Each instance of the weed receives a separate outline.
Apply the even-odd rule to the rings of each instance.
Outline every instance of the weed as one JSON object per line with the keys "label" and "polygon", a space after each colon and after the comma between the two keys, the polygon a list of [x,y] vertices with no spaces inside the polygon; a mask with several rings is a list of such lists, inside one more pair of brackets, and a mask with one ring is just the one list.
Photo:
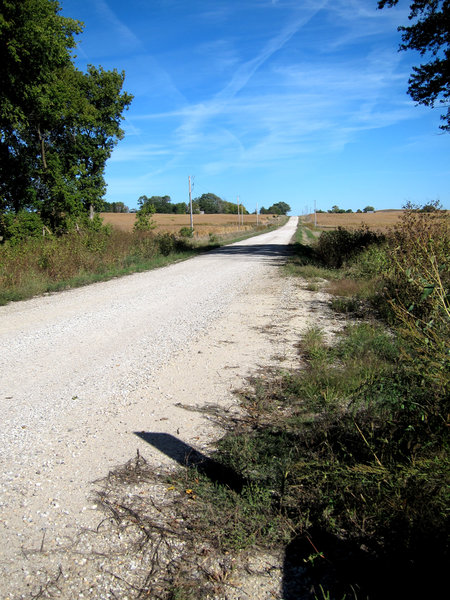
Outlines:
{"label": "weed", "polygon": [[355,298],[343,298],[335,297],[331,299],[330,305],[332,309],[336,312],[341,313],[353,313],[357,312],[360,307],[359,301]]}
{"label": "weed", "polygon": [[325,344],[323,331],[318,326],[312,326],[306,330],[302,337],[302,341],[299,345],[299,348],[306,359],[317,364],[322,362],[327,358],[328,352],[327,344]]}

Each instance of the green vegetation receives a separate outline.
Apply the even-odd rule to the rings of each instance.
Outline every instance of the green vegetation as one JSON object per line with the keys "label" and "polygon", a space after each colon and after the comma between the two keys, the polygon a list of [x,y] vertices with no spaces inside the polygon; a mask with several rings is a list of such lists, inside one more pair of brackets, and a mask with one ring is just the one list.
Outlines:
{"label": "green vegetation", "polygon": [[[418,51],[422,57],[427,56],[429,61],[414,68],[409,81],[408,93],[416,103],[431,107],[438,103],[448,110],[440,116],[444,123],[440,128],[445,131],[450,131],[450,109],[448,105],[450,94],[450,38],[449,33],[450,5],[448,0],[414,0],[410,5],[409,26],[402,26],[398,28],[402,33],[402,43],[399,50],[413,49]],[[393,6],[397,4],[399,0],[378,0],[378,7]]]}
{"label": "green vegetation", "polygon": [[[13,301],[26,299],[33,296],[110,279],[115,277],[160,267],[172,262],[189,258],[201,252],[272,230],[285,223],[281,221],[269,226],[259,226],[244,234],[231,233],[224,235],[210,235],[207,240],[194,240],[191,228],[181,228],[178,235],[156,232],[152,217],[154,207],[146,205],[143,211],[138,211],[134,232],[123,232],[104,225],[97,215],[92,221],[86,217],[75,230],[59,236],[52,235],[48,229],[44,229],[46,236],[42,235],[42,222],[36,214],[24,211],[15,215],[7,215],[10,238],[0,245],[0,305]],[[0,236],[2,232],[1,226],[4,221],[0,220]]]}
{"label": "green vegetation", "polygon": [[212,193],[206,193],[193,200],[193,208],[196,212],[201,211],[207,214],[238,214],[238,209],[241,214],[248,214],[247,210],[243,205],[226,201]]}
{"label": "green vegetation", "polygon": [[60,237],[50,236],[28,239],[17,244],[7,243],[0,247],[0,304],[23,299],[48,292],[74,287],[118,276],[162,266],[170,262],[192,256],[201,250],[183,242],[174,236],[166,234],[154,234],[144,232],[128,233],[101,227],[101,230],[85,229],[72,232]]}
{"label": "green vegetation", "polygon": [[23,0],[19,2],[6,0],[1,3],[0,24],[0,57],[2,68],[0,91],[0,213],[4,238],[10,238],[9,214],[34,213],[48,229],[58,234],[81,226],[83,220],[89,212],[101,210],[105,188],[104,175],[105,166],[114,146],[124,135],[119,125],[124,111],[131,104],[132,96],[122,90],[124,74],[89,65],[86,74],[75,68],[72,51],[76,46],[75,37],[82,32],[82,24],[78,21],[60,16],[60,4],[55,0]]}
{"label": "green vegetation", "polygon": [[[191,535],[207,540],[221,552],[285,546],[284,598],[365,598],[434,597],[445,583],[448,558],[450,460],[448,452],[450,303],[449,298],[450,243],[448,218],[443,212],[422,213],[409,207],[397,228],[384,238],[367,232],[323,232],[316,244],[306,245],[298,240],[288,272],[314,278],[318,286],[333,285],[340,298],[352,300],[356,309],[365,306],[364,319],[351,319],[330,344],[321,329],[314,326],[301,336],[298,369],[273,371],[263,377],[255,376],[241,396],[246,415],[218,444],[213,458],[215,478],[206,469],[190,468],[173,482],[196,499],[183,514]],[[353,317],[355,310],[345,310]]]}
{"label": "green vegetation", "polygon": [[283,215],[287,215],[287,213],[291,211],[291,208],[287,203],[283,202],[279,202],[274,204],[267,209],[263,207],[261,207],[260,212],[260,214],[268,214]]}
{"label": "green vegetation", "polygon": [[[237,214],[238,210],[238,205],[224,200],[218,196],[212,193],[206,193],[192,200],[192,204],[194,213],[204,212],[206,214]],[[143,209],[153,207],[155,213],[170,214],[184,214],[190,211],[188,205],[184,202],[172,204],[170,196],[154,196],[148,197],[144,195],[138,199],[139,206]],[[248,215],[248,211],[240,203],[239,210]]]}
{"label": "green vegetation", "polygon": [[100,212],[121,213],[129,213],[130,211],[128,206],[127,206],[122,202],[114,202],[110,203],[106,201],[103,201],[103,204]]}
{"label": "green vegetation", "polygon": [[[328,213],[332,214],[336,214],[353,213],[353,209],[343,209],[338,206],[339,205],[334,205],[331,209],[327,211]],[[374,212],[375,208],[372,206],[366,206],[361,212],[361,209],[357,209],[356,213],[361,213]],[[320,210],[315,211],[318,213],[323,213],[326,211]]]}
{"label": "green vegetation", "polygon": [[139,197],[138,202],[140,209],[149,210],[152,208],[154,213],[167,214],[185,214],[188,210],[188,205],[184,202],[173,204],[172,205],[170,196],[167,195],[163,196],[156,196],[148,197],[144,195]]}

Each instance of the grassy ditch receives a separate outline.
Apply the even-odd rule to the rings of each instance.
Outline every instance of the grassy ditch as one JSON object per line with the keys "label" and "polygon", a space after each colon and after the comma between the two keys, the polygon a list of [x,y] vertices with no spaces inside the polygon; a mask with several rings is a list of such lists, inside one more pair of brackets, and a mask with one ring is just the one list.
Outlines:
{"label": "grassy ditch", "polygon": [[246,234],[211,235],[203,240],[196,240],[184,235],[150,231],[125,232],[95,223],[94,227],[87,227],[59,236],[33,237],[13,239],[0,245],[0,305],[13,301],[22,300],[46,293],[106,280],[116,277],[160,267],[177,261],[186,259],[213,248],[273,230],[284,223],[280,222],[275,225],[259,227]]}
{"label": "grassy ditch", "polygon": [[354,310],[345,303],[334,307],[347,314],[347,326],[328,344],[320,328],[310,328],[300,340],[298,368],[254,375],[241,397],[245,416],[232,423],[211,459],[194,463],[167,481],[171,489],[178,493],[178,503],[172,506],[182,523],[183,535],[188,535],[190,568],[186,578],[172,579],[159,598],[217,597],[220,581],[211,582],[197,567],[192,567],[192,554],[197,545],[214,552],[217,561],[256,549],[284,549],[283,599],[351,599],[421,598],[437,596],[445,583],[448,558],[450,461],[448,452],[449,378],[449,248],[448,221],[439,215],[421,215],[410,209],[396,229],[384,237],[368,234],[367,230],[327,232],[313,245],[304,244],[304,235],[296,244],[296,254],[287,268],[290,275],[297,273],[322,289],[330,286],[340,299],[353,301]]}

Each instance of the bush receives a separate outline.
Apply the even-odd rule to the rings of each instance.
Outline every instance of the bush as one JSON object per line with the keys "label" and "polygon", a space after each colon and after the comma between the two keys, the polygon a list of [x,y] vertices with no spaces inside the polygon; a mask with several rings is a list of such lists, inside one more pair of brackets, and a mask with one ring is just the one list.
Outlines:
{"label": "bush", "polygon": [[383,274],[389,272],[390,266],[390,261],[388,257],[386,245],[385,243],[378,243],[369,246],[354,258],[351,262],[347,273],[353,278],[358,279],[365,279],[378,278]]}
{"label": "bush", "polygon": [[151,205],[144,204],[136,213],[136,219],[133,228],[134,232],[145,231],[149,231],[153,230],[157,226],[153,219],[153,215],[155,214],[155,206]]}
{"label": "bush", "polygon": [[177,241],[174,235],[166,232],[158,235],[156,239],[158,244],[159,250],[163,256],[167,256],[171,253],[175,251],[176,247],[176,243]]}
{"label": "bush", "polygon": [[11,244],[16,244],[28,238],[32,237],[37,238],[42,237],[43,233],[44,225],[39,215],[35,213],[23,210],[16,213],[12,213],[10,212],[0,215],[0,241],[4,242],[8,240]]}
{"label": "bush", "polygon": [[315,246],[315,250],[317,255],[324,264],[332,268],[340,268],[343,264],[356,256],[370,246],[374,244],[379,244],[385,240],[383,235],[372,231],[366,227],[362,227],[357,230],[351,231],[339,226],[336,230],[324,232],[321,234]]}
{"label": "bush", "polygon": [[192,238],[194,234],[194,230],[189,227],[183,227],[179,230],[179,234],[181,237],[188,238]]}

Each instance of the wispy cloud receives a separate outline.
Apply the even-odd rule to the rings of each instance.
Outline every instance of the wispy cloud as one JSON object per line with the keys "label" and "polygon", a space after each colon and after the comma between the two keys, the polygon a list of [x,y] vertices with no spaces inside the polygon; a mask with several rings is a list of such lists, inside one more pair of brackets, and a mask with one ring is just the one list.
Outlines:
{"label": "wispy cloud", "polygon": [[272,37],[268,41],[254,57],[238,66],[231,79],[213,98],[189,107],[185,121],[177,130],[177,135],[187,144],[191,144],[199,132],[211,118],[223,112],[236,95],[244,89],[255,74],[275,53],[283,48],[292,37],[296,34],[327,4],[327,0],[316,1],[314,8],[304,8],[290,20],[278,34]]}
{"label": "wispy cloud", "polygon": [[[252,57],[240,61],[233,37],[207,40],[196,45],[196,55],[203,55],[226,74],[234,69],[219,91],[208,94],[199,87],[197,96],[203,99],[188,103],[169,73],[162,69],[157,78],[149,78],[156,89],[167,90],[167,98],[174,89],[179,106],[133,114],[135,133],[148,126],[151,130],[161,127],[167,135],[155,145],[127,141],[112,155],[115,162],[131,163],[135,160],[146,159],[154,165],[151,176],[172,169],[176,164],[193,163],[200,165],[205,173],[219,173],[231,168],[255,168],[309,156],[313,153],[323,155],[341,151],[363,132],[392,125],[412,118],[411,105],[402,94],[400,99],[393,91],[402,88],[408,75],[402,68],[401,57],[377,43],[366,46],[363,54],[355,53],[354,46],[357,36],[363,36],[366,21],[373,21],[379,29],[381,21],[365,1],[303,2],[299,10],[297,2],[281,0],[273,5],[269,0],[263,3],[258,0],[255,10],[264,3],[266,10],[281,11],[283,25],[255,49]],[[314,18],[314,34],[326,31],[320,54],[313,50],[322,44],[320,38],[316,39],[307,28]],[[216,18],[229,18],[230,6],[218,4]],[[349,51],[336,55],[331,49],[334,40]],[[290,44],[295,36],[300,52]],[[330,21],[337,18],[337,27],[330,29]]]}
{"label": "wispy cloud", "polygon": [[116,40],[118,44],[127,46],[130,49],[136,50],[143,49],[143,45],[140,40],[127,25],[120,20],[105,0],[94,0],[95,6],[102,19],[106,20],[113,28],[117,34]]}
{"label": "wispy cloud", "polygon": [[[393,89],[402,85],[404,74],[398,71],[398,58],[378,53],[359,59],[350,59],[344,64],[315,64],[299,63],[271,68],[269,72],[260,75],[254,83],[259,93],[251,86],[227,97],[226,101],[219,96],[206,102],[186,106],[182,109],[159,114],[141,115],[140,119],[169,119],[182,120],[168,141],[166,147],[179,157],[184,153],[200,152],[206,148],[213,148],[204,168],[214,171],[225,170],[231,166],[273,163],[314,152],[328,153],[342,149],[361,132],[384,127],[412,118],[411,103],[402,97],[402,101],[391,98]],[[269,77],[272,85],[263,93],[259,84]]]}
{"label": "wispy cloud", "polygon": [[246,62],[239,67],[231,80],[220,93],[216,95],[216,100],[226,100],[235,96],[239,91],[243,89],[254,74],[264,63],[278,51],[283,48],[288,41],[318,12],[327,3],[326,0],[317,1],[315,10],[304,11],[285,26],[279,34],[270,39],[260,52],[252,59]]}
{"label": "wispy cloud", "polygon": [[127,144],[126,146],[122,145],[115,150],[109,162],[135,162],[135,161],[151,157],[166,156],[170,154],[170,150],[156,145],[150,145],[140,144],[142,145]]}

